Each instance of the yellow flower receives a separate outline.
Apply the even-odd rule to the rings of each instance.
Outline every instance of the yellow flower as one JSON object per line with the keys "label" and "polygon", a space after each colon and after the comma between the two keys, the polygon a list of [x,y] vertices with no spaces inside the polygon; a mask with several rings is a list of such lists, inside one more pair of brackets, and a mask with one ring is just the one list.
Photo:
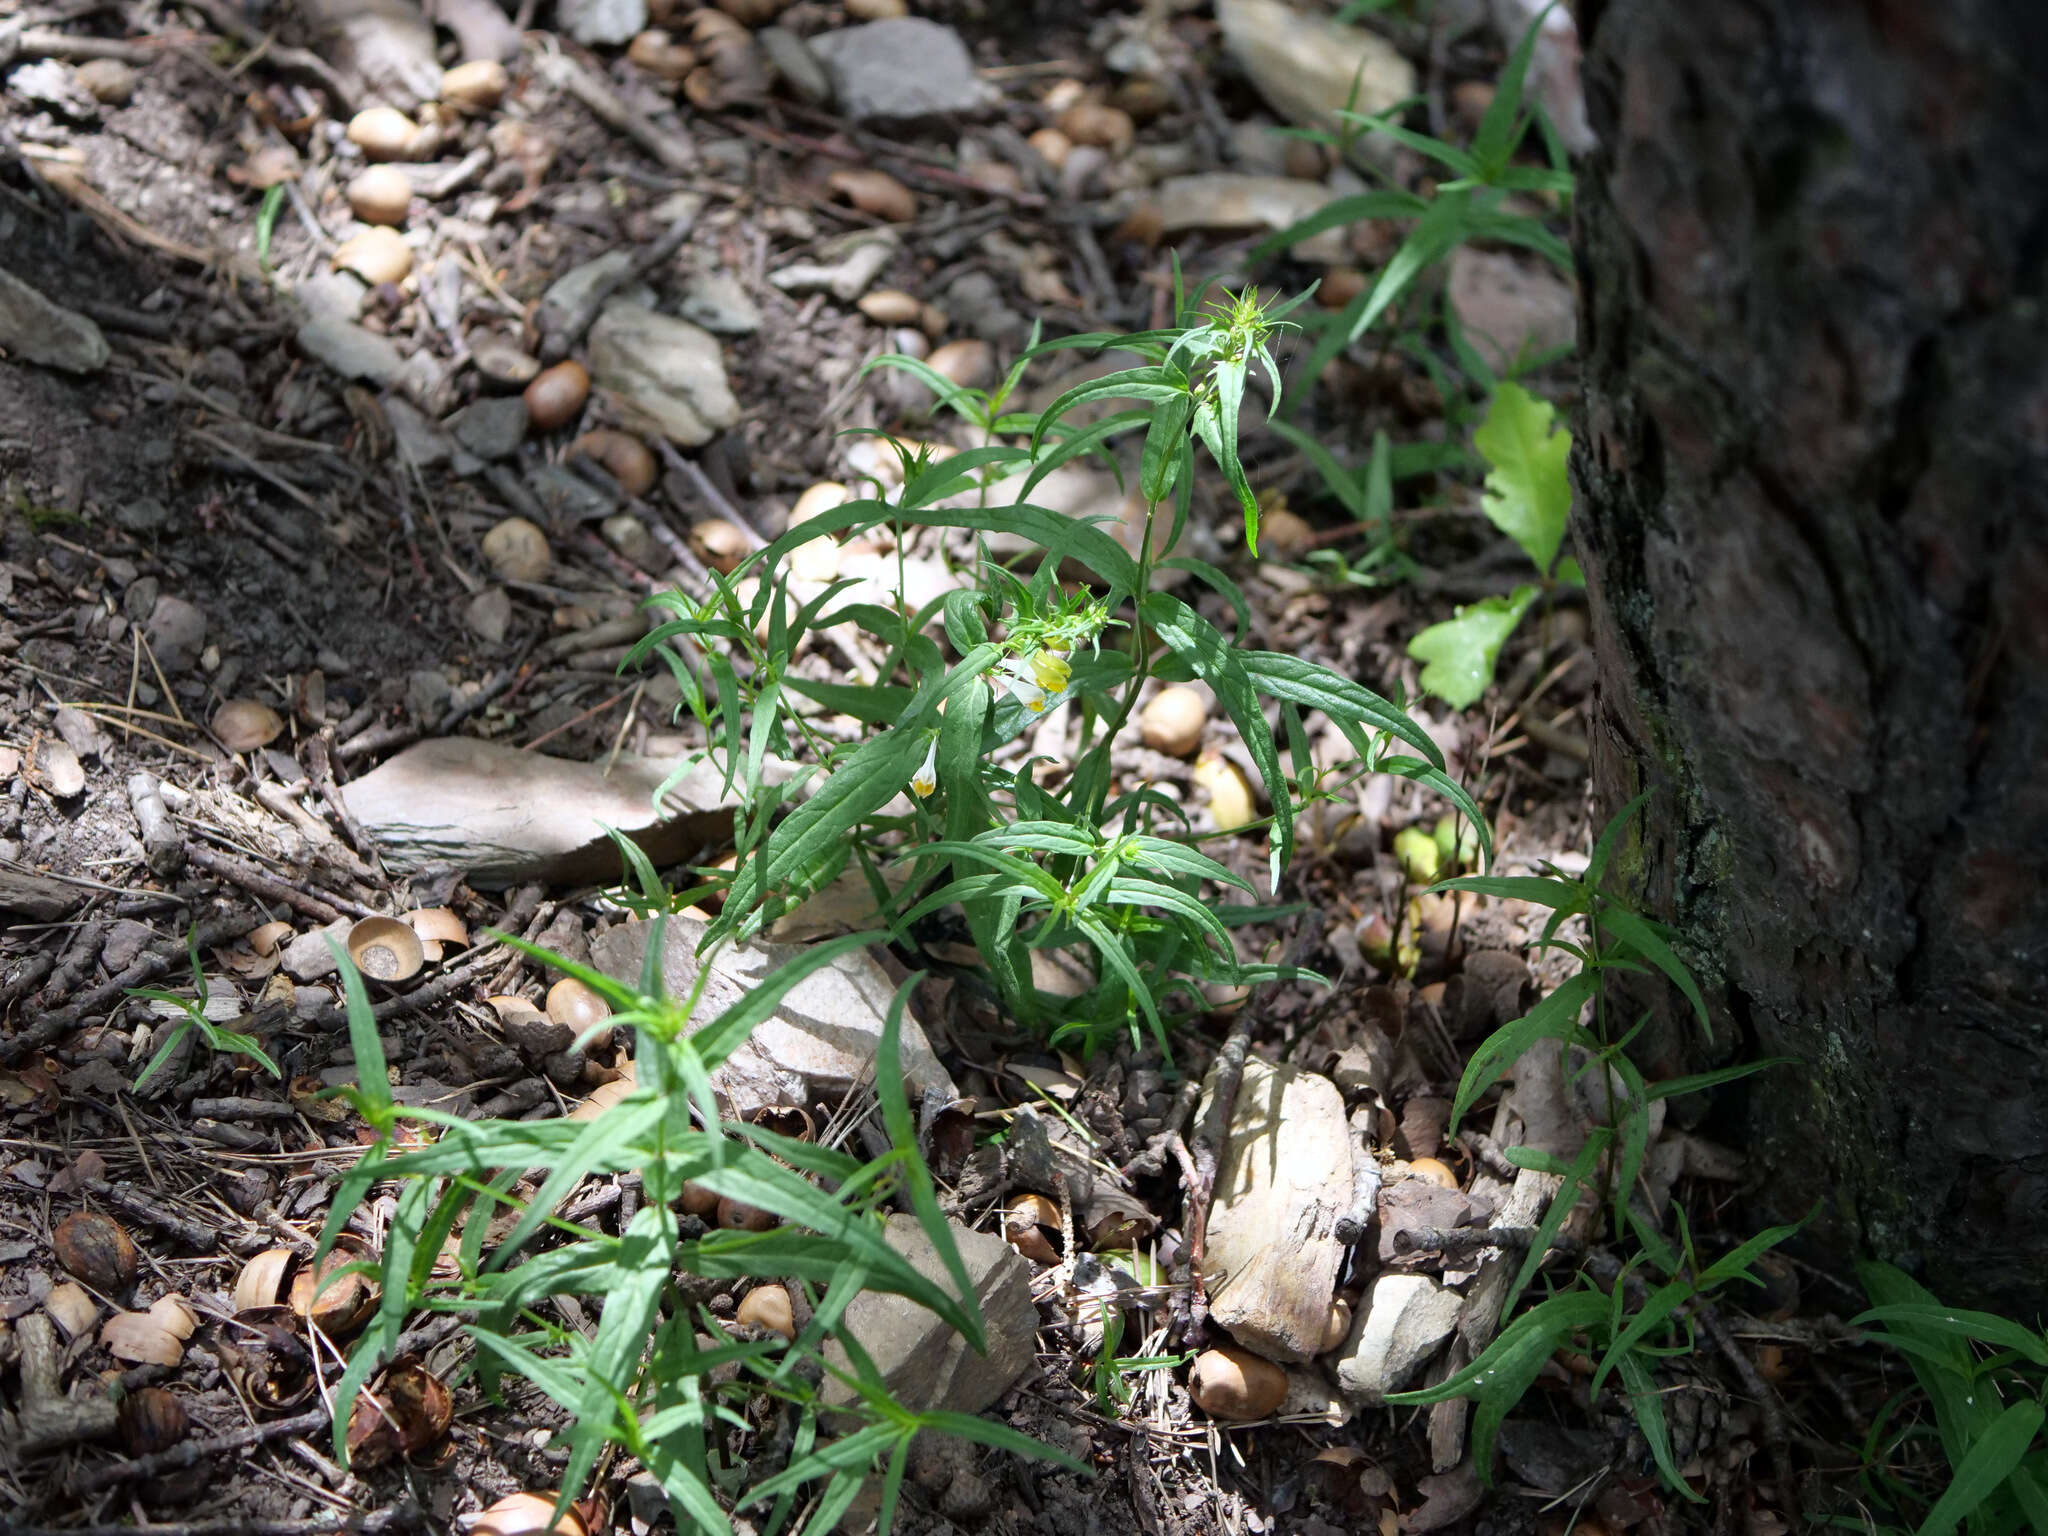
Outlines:
{"label": "yellow flower", "polygon": [[1035,683],[1047,693],[1058,693],[1065,689],[1071,676],[1071,667],[1060,653],[1048,650],[1037,650],[1029,656],[1026,663]]}
{"label": "yellow flower", "polygon": [[937,738],[934,734],[922,765],[910,780],[910,789],[920,799],[928,798],[937,787],[936,761]]}

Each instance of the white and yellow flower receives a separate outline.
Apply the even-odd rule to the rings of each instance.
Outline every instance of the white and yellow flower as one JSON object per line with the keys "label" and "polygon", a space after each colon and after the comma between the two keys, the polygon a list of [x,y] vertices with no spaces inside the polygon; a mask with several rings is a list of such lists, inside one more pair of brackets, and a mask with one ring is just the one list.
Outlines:
{"label": "white and yellow flower", "polygon": [[938,739],[934,734],[922,764],[912,777],[908,786],[919,799],[927,799],[935,792],[937,785],[936,758]]}
{"label": "white and yellow flower", "polygon": [[1055,651],[1042,649],[1033,652],[1025,661],[1033,682],[1042,690],[1051,694],[1057,694],[1065,689],[1071,677],[1071,668],[1063,655]]}

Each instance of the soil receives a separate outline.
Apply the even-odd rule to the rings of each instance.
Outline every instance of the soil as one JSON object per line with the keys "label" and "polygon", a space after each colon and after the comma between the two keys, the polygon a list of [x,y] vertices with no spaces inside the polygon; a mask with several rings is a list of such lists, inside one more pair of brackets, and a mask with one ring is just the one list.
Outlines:
{"label": "soil", "polygon": [[[569,433],[534,436],[499,475],[412,468],[394,449],[393,408],[443,416],[480,392],[416,279],[368,294],[363,324],[437,364],[411,398],[340,380],[299,350],[289,289],[321,270],[345,222],[331,134],[300,121],[340,110],[303,76],[191,30],[205,19],[142,0],[129,6],[36,8],[28,21],[103,39],[172,37],[124,105],[71,116],[12,95],[0,120],[0,262],[106,331],[112,361],[88,377],[0,361],[0,871],[39,877],[61,911],[10,911],[0,954],[0,1392],[14,1385],[26,1319],[64,1282],[52,1230],[81,1207],[121,1219],[142,1253],[130,1304],[187,1296],[202,1324],[175,1367],[118,1361],[87,1330],[61,1350],[71,1388],[171,1386],[200,1437],[246,1433],[236,1450],[125,1482],[114,1450],[84,1443],[0,1461],[0,1524],[73,1531],[147,1519],[164,1529],[312,1531],[345,1514],[441,1531],[505,1493],[556,1486],[558,1409],[516,1382],[497,1400],[461,1386],[449,1436],[414,1462],[343,1472],[317,1427],[279,1435],[251,1381],[307,1367],[292,1329],[253,1330],[231,1302],[245,1261],[275,1243],[306,1252],[362,1128],[310,1094],[351,1072],[325,985],[291,987],[233,943],[270,919],[297,927],[430,905],[574,951],[611,909],[593,888],[476,889],[454,874],[394,879],[335,813],[331,790],[417,739],[458,731],[592,762],[670,728],[674,684],[550,642],[626,614],[665,582],[595,530],[602,518],[542,507],[557,562],[543,581],[506,582],[512,616],[496,638],[467,622],[472,597],[497,583],[479,541],[564,456]],[[893,342],[850,304],[782,292],[767,274],[872,220],[830,199],[826,171],[879,156],[922,201],[879,283],[952,304],[947,319],[1014,352],[1025,316],[1054,333],[1154,324],[1169,255],[1065,207],[1057,193],[980,191],[952,165],[955,134],[869,134],[777,95],[682,116],[701,170],[681,176],[515,65],[520,115],[555,151],[535,188],[498,167],[419,217],[464,331],[488,325],[534,344],[538,297],[579,262],[658,239],[678,191],[704,199],[679,265],[653,275],[664,300],[692,269],[729,273],[761,311],[760,329],[723,346],[741,418],[633,509],[679,540],[722,501],[770,536],[806,485],[847,475],[860,427],[935,431],[859,367]],[[1172,1371],[1143,1372],[1132,1406],[1098,1400],[1073,1333],[1049,1307],[1037,1366],[993,1411],[1091,1465],[1091,1480],[983,1452],[979,1503],[946,1469],[908,1486],[898,1530],[1022,1533],[1550,1530],[1574,1510],[1644,1532],[1688,1524],[1621,1423],[1574,1406],[1569,1380],[1546,1381],[1539,1416],[1593,1436],[1594,1481],[1538,1497],[1523,1465],[1482,1502],[1469,1473],[1435,1477],[1424,1416],[1389,1412],[1239,1431],[1204,1418]],[[1359,954],[1358,923],[1409,910],[1391,836],[1442,808],[1406,781],[1374,781],[1305,844],[1285,895],[1321,919],[1248,934],[1259,944],[1310,941],[1301,959],[1338,988],[1284,987],[1254,1003],[1259,1054],[1322,1068],[1368,1015],[1395,1019],[1413,1100],[1447,1096],[1473,1038],[1445,1025],[1446,988],[1474,952],[1520,949],[1538,922],[1500,902],[1428,908],[1413,976],[1392,978]],[[1418,692],[1405,641],[1460,601],[1508,585],[1469,483],[1405,482],[1402,540],[1427,579],[1383,586],[1323,561],[1250,561],[1223,497],[1198,506],[1203,539],[1251,597],[1249,643],[1313,656],[1387,694]],[[1576,611],[1512,641],[1482,707],[1416,710],[1495,820],[1503,869],[1582,855],[1591,835],[1576,720],[1591,675]],[[578,1099],[508,1047],[483,997],[537,986],[539,971],[501,950],[387,1019],[400,1099],[478,1113],[559,1113]],[[1005,95],[999,122],[1015,136],[1045,122],[1042,93],[1064,77],[1112,85],[1090,26],[1134,7],[948,9]],[[1113,1087],[1160,1061],[1129,1045],[1077,1063],[1026,1040],[941,1030],[941,1052],[986,1108],[1029,1098],[997,1064],[1035,1067],[1077,1100],[1111,1082],[1105,1142],[1136,1149],[1161,1106]],[[1311,401],[1311,421],[1342,460],[1359,463],[1381,429],[1403,440],[1449,433],[1419,364],[1349,357]],[[243,1056],[184,1052],[140,1092],[133,1083],[166,1027],[128,987],[189,989],[184,938],[192,929],[221,1016],[253,1021],[289,1089]],[[1193,11],[1170,22],[1194,77],[1139,141],[1215,147],[1219,129],[1262,108],[1218,61],[1213,25]],[[1300,457],[1263,432],[1245,444],[1260,490],[1308,516],[1326,552],[1365,545]],[[1694,1447],[1727,1529],[1743,1515],[1762,1420],[1715,1384],[1720,1427]],[[234,180],[254,148],[289,142],[305,167],[258,256],[261,193]],[[223,702],[247,697],[278,711],[285,734],[237,755],[207,729]],[[138,774],[163,784],[187,861],[154,870],[137,812]],[[1194,233],[1177,254],[1198,275],[1242,270],[1252,238]],[[636,1497],[622,1461],[597,1488],[620,1530],[666,1516]],[[97,218],[46,171],[54,154],[132,224]],[[50,754],[68,731],[85,739],[83,790],[63,794]],[[423,1319],[413,1346],[440,1369],[460,1364],[462,1339]],[[1467,39],[1449,54],[1454,74],[1490,80],[1499,44]],[[1183,1217],[1171,1168],[1136,1188],[1172,1231]],[[1179,1069],[1199,1073],[1230,1025],[1220,1014],[1186,1039]],[[593,56],[547,35],[600,76],[642,90],[615,52]],[[814,32],[843,13],[806,0],[782,24]],[[1189,791],[1186,763],[1151,755],[1131,764]],[[166,600],[195,605],[204,634],[173,634]],[[1262,872],[1264,845],[1239,838],[1230,861]],[[1280,264],[1261,280],[1298,289],[1313,273]],[[1443,1152],[1470,1181],[1478,1155],[1457,1143]],[[1207,592],[1195,600],[1227,630],[1231,610]],[[467,124],[447,160],[485,141]],[[1518,723],[1542,683],[1536,730]]]}

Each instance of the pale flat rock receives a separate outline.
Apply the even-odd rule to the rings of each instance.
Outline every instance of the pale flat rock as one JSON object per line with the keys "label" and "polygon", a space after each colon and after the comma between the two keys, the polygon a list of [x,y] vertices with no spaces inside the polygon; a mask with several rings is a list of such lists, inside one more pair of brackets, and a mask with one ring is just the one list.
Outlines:
{"label": "pale flat rock", "polygon": [[931,119],[983,113],[1000,97],[979,75],[964,41],[951,28],[923,18],[905,17],[882,20],[817,35],[808,39],[810,51],[822,63],[843,114],[857,123],[879,125],[910,125]]}
{"label": "pale flat rock", "polygon": [[712,332],[723,335],[745,335],[759,331],[762,319],[760,310],[738,279],[729,273],[711,272],[692,279],[684,291],[678,307],[684,318]]}
{"label": "pale flat rock", "polygon": [[596,384],[616,394],[622,413],[646,429],[660,432],[683,447],[698,447],[737,422],[741,411],[727,379],[720,344],[709,332],[690,322],[633,303],[614,301],[605,308],[589,333],[588,362]]}
{"label": "pale flat rock", "polygon": [[434,30],[413,0],[298,0],[294,9],[318,36],[318,50],[358,92],[404,109],[439,96],[442,72],[436,56]]}
{"label": "pale flat rock", "polygon": [[[1334,130],[1344,126],[1339,111],[1376,114],[1416,93],[1414,67],[1389,43],[1370,31],[1314,18],[1276,0],[1217,0],[1216,13],[1226,48],[1273,110],[1300,126]],[[1356,142],[1361,154],[1383,155],[1393,142],[1375,134],[1361,134]]]}
{"label": "pale flat rock", "polygon": [[1572,286],[1547,262],[1460,245],[1448,263],[1448,294],[1468,337],[1494,367],[1504,369],[1521,357],[1571,343],[1576,337],[1576,303]]}
{"label": "pale flat rock", "polygon": [[1207,1223],[1204,1268],[1212,1319],[1253,1352],[1282,1363],[1306,1362],[1319,1353],[1344,1252],[1333,1225],[1350,1200],[1352,1184],[1351,1140],[1340,1094],[1326,1077],[1248,1060],[1232,1110]]}
{"label": "pale flat rock", "polygon": [[345,378],[362,379],[388,386],[399,381],[405,372],[405,360],[391,340],[332,314],[321,314],[301,325],[295,335],[300,350]]}
{"label": "pale flat rock", "polygon": [[[895,1399],[915,1413],[937,1409],[972,1414],[989,1407],[1033,1363],[1038,1316],[1031,1295],[1030,1265],[996,1235],[952,1225],[952,1232],[981,1307],[988,1355],[977,1355],[963,1338],[927,1309],[896,1295],[864,1291],[846,1308],[845,1327],[873,1361]],[[913,1217],[896,1213],[888,1218],[887,1241],[925,1276],[950,1292],[953,1284],[936,1250]],[[825,1403],[847,1404],[854,1394],[833,1378],[821,1390]],[[825,1358],[840,1370],[852,1370],[837,1341],[825,1345]]]}
{"label": "pale flat rock", "polygon": [[571,883],[618,878],[620,857],[604,830],[609,825],[634,839],[659,864],[672,863],[729,834],[732,809],[721,793],[722,775],[699,762],[656,811],[652,798],[671,768],[665,763],[622,757],[610,769],[462,736],[421,741],[342,789],[343,800],[390,867],[401,874],[434,868],[455,868],[480,887],[499,888],[531,878]]}
{"label": "pale flat rock", "polygon": [[1372,1405],[1382,1404],[1388,1393],[1402,1390],[1456,1329],[1464,1301],[1458,1293],[1444,1289],[1432,1278],[1420,1275],[1384,1274],[1376,1280],[1344,1346],[1337,1368],[1338,1384],[1347,1397]]}
{"label": "pale flat rock", "polygon": [[[1168,178],[1158,186],[1152,202],[1167,234],[1194,229],[1281,231],[1316,212],[1341,195],[1320,182],[1282,176],[1214,172]],[[1333,265],[1348,258],[1342,228],[1324,231],[1292,246],[1291,253],[1301,260]]]}
{"label": "pale flat rock", "polygon": [[569,317],[579,314],[598,292],[602,291],[612,298],[651,302],[653,293],[642,284],[633,291],[622,291],[623,286],[629,284],[636,253],[629,248],[619,248],[580,264],[553,281],[543,294],[536,318],[536,326],[543,333],[560,329]]}
{"label": "pale flat rock", "polygon": [[82,374],[97,372],[108,360],[109,346],[96,323],[84,315],[50,301],[37,290],[0,267],[0,348],[10,359]]}
{"label": "pale flat rock", "polygon": [[[897,985],[866,950],[858,950],[807,977],[786,996],[776,1014],[761,1025],[713,1074],[713,1084],[729,1113],[739,1115],[764,1106],[813,1103],[817,1096],[840,1094],[873,1075],[875,1051]],[[781,966],[806,954],[808,945],[753,943],[719,950],[710,960],[710,975],[692,1024],[698,1028],[712,1021]],[[669,996],[688,996],[703,966],[697,951],[707,925],[681,914],[669,917],[662,951],[664,987]],[[920,1026],[906,1009],[900,1036],[901,1061],[912,1102],[931,1087],[954,1099],[959,1094]],[[606,973],[631,984],[639,981],[653,922],[638,921],[619,924],[598,937],[592,944],[593,962]]]}
{"label": "pale flat rock", "polygon": [[851,303],[867,290],[891,262],[897,247],[896,236],[886,231],[859,231],[839,241],[828,242],[818,253],[824,260],[789,264],[769,274],[768,281],[783,291],[800,295],[826,291],[843,303]]}
{"label": "pale flat rock", "polygon": [[645,0],[563,0],[559,8],[561,24],[577,42],[589,47],[624,45],[648,26],[648,13]]}

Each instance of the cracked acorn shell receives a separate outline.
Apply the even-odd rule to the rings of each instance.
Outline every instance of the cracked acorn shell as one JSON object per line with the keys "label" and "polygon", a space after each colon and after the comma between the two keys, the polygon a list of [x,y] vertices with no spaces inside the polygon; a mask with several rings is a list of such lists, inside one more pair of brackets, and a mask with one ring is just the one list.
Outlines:
{"label": "cracked acorn shell", "polygon": [[388,106],[374,106],[357,113],[349,122],[346,132],[349,141],[358,145],[371,160],[389,160],[406,158],[419,136],[419,126],[403,113]]}
{"label": "cracked acorn shell", "polygon": [[233,1294],[236,1312],[246,1312],[277,1305],[285,1299],[287,1279],[298,1257],[292,1249],[277,1247],[259,1252],[246,1263],[237,1279]]}
{"label": "cracked acorn shell", "polygon": [[54,1253],[64,1269],[98,1291],[110,1294],[124,1292],[136,1281],[139,1255],[126,1229],[111,1218],[94,1211],[79,1211],[64,1219],[52,1233]]}
{"label": "cracked acorn shell", "polygon": [[424,964],[424,949],[419,936],[408,923],[398,918],[371,917],[360,920],[349,929],[346,946],[350,959],[365,976],[384,983],[402,982],[417,974]]}
{"label": "cracked acorn shell", "polygon": [[316,1269],[302,1266],[291,1282],[288,1302],[294,1314],[329,1334],[349,1334],[368,1321],[378,1302],[380,1291],[374,1276],[360,1271],[336,1273],[368,1256],[359,1240],[343,1237]]}
{"label": "cracked acorn shell", "polygon": [[157,1386],[143,1386],[127,1393],[116,1408],[116,1427],[124,1447],[131,1456],[139,1457],[164,1451],[184,1440],[189,1432],[189,1419],[179,1399],[167,1389]]}
{"label": "cracked acorn shell", "polygon": [[585,1505],[580,1502],[571,1504],[558,1521],[554,1516],[556,1495],[522,1492],[506,1496],[487,1508],[469,1529],[468,1536],[591,1536],[593,1522],[585,1518]]}

